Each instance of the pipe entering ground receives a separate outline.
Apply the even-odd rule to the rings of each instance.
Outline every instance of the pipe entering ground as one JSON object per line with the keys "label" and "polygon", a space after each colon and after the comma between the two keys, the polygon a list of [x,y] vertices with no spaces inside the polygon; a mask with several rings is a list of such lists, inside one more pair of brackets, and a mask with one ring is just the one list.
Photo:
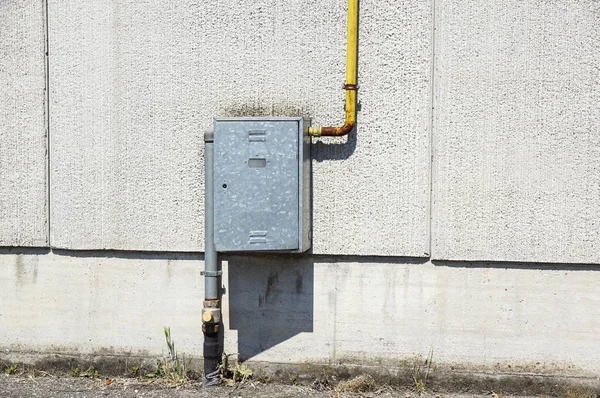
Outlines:
{"label": "pipe entering ground", "polygon": [[216,385],[220,383],[219,365],[221,358],[221,351],[219,341],[219,336],[222,331],[222,320],[220,304],[220,292],[219,288],[221,276],[221,265],[214,244],[214,170],[213,166],[214,156],[214,137],[212,132],[204,134],[205,146],[205,269],[203,273],[205,280],[205,297],[202,315],[202,329],[204,336],[203,354],[204,362],[204,386]]}

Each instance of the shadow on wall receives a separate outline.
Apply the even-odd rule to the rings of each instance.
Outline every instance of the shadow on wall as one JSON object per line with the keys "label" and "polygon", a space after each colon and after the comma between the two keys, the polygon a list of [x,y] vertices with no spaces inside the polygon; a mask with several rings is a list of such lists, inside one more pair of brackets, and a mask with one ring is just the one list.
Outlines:
{"label": "shadow on wall", "polygon": [[[317,140],[313,139],[312,152],[312,159],[319,162],[334,160],[344,160],[349,159],[356,149],[357,143],[357,139],[359,127],[357,126],[345,137],[337,138],[325,137]],[[329,142],[333,140],[336,142]]]}
{"label": "shadow on wall", "polygon": [[229,328],[238,331],[238,352],[240,360],[247,360],[300,333],[313,331],[313,315],[314,259],[306,257],[271,256],[237,257],[228,258],[228,272],[229,278],[228,295],[230,312],[229,317]]}
{"label": "shadow on wall", "polygon": [[502,269],[540,270],[557,271],[600,271],[600,264],[565,263],[543,263],[521,262],[499,261],[469,261],[447,260],[431,260],[432,264],[437,267],[468,268]]}

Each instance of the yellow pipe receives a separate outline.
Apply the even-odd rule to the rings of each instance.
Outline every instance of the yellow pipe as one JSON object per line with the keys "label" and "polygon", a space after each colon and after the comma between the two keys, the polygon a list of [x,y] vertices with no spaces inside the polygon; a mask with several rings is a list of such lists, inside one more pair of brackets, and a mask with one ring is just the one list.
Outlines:
{"label": "yellow pipe", "polygon": [[348,0],[348,16],[347,39],[346,70],[346,83],[344,87],[346,91],[345,118],[345,122],[343,126],[333,127],[309,127],[309,135],[314,136],[342,136],[348,134],[353,128],[356,122],[356,101],[357,79],[357,57],[358,21],[358,0]]}

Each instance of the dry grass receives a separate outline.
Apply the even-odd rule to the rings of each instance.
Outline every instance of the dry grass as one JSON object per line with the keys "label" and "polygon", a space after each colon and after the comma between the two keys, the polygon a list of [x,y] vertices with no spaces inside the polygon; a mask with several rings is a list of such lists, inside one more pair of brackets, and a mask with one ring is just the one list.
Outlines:
{"label": "dry grass", "polygon": [[598,395],[591,388],[581,387],[569,387],[564,389],[564,398],[596,398]]}
{"label": "dry grass", "polygon": [[418,394],[422,394],[426,392],[427,384],[432,367],[433,349],[431,349],[429,355],[423,363],[420,356],[415,359],[413,366],[413,372],[412,376],[415,390]]}
{"label": "dry grass", "polygon": [[369,375],[362,375],[346,381],[341,382],[334,388],[333,393],[334,397],[338,398],[343,394],[357,394],[361,395],[368,392],[374,391],[376,387],[376,384],[373,378]]}

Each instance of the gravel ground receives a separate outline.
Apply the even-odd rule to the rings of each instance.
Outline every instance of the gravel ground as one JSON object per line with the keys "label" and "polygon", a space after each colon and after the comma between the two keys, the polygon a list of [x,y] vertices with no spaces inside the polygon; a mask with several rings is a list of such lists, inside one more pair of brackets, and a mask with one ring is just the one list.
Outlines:
{"label": "gravel ground", "polygon": [[[242,398],[265,397],[281,398],[285,397],[316,398],[337,398],[338,394],[329,389],[319,391],[311,387],[290,385],[255,383],[236,387],[222,386],[205,389],[198,383],[191,383],[181,387],[173,387],[157,381],[151,382],[127,378],[118,378],[110,380],[110,384],[104,379],[98,379],[48,376],[42,377],[18,376],[2,374],[0,378],[0,398],[38,397],[49,398],[104,398],[108,397],[137,398],[192,398]],[[338,397],[360,397],[364,398],[373,397],[428,398],[474,398],[479,396],[474,395],[454,394],[424,394],[420,395],[409,391],[399,391],[386,387],[355,395],[341,392]],[[499,396],[491,394],[478,397],[497,398]]]}

